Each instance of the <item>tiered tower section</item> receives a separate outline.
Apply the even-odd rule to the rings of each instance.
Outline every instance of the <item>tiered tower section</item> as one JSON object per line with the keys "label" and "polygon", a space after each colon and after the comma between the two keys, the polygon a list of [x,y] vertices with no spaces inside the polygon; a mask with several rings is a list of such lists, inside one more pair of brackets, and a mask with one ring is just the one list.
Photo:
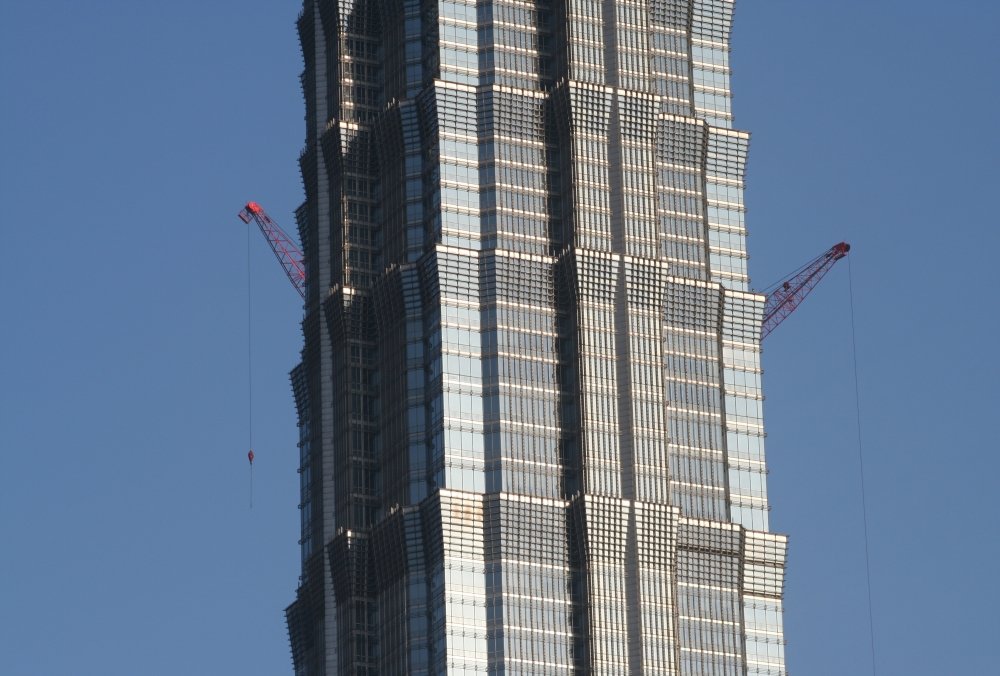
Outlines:
{"label": "tiered tower section", "polygon": [[725,0],[306,0],[300,20],[307,133],[301,164],[307,199],[297,214],[308,269],[302,365],[293,372],[301,435],[303,578],[288,617],[296,674],[535,674],[784,675],[781,616],[785,538],[768,532],[759,358],[763,296],[748,292],[742,195],[748,134],[732,129],[728,60],[732,2]]}

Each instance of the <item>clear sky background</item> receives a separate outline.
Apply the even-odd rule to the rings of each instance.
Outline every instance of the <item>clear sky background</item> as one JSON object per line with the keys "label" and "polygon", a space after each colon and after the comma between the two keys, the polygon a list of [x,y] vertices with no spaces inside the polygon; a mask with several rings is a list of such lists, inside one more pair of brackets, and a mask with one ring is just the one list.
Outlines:
{"label": "clear sky background", "polygon": [[[304,136],[295,1],[5,1],[0,4],[0,298],[0,673],[10,676],[232,674],[291,674],[282,609],[293,599],[299,569],[295,414],[286,374],[298,359],[300,302],[257,232],[251,232],[254,506],[249,510],[247,229],[234,215],[249,198],[260,201],[289,232],[302,194],[296,161]],[[753,133],[748,180],[751,276],[759,289],[842,239],[851,243],[878,674],[993,674],[998,630],[998,383],[998,261],[1000,4],[984,0],[738,1],[733,54],[736,125]],[[787,664],[793,673],[812,676],[870,674],[865,555],[853,378],[848,264],[841,261],[801,309],[767,340],[764,360],[772,529],[791,534],[786,607]]]}

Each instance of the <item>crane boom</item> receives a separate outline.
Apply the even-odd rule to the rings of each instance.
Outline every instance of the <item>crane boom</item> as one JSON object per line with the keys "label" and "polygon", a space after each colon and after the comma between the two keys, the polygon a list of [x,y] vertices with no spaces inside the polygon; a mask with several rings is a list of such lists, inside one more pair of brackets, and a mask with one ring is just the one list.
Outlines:
{"label": "crane boom", "polygon": [[303,299],[305,298],[305,279],[304,256],[301,250],[291,237],[286,233],[272,220],[258,203],[252,201],[247,203],[238,216],[244,223],[249,224],[251,220],[255,221],[285,272],[289,280]]}
{"label": "crane boom", "polygon": [[762,327],[761,341],[795,310],[837,261],[847,255],[851,247],[847,242],[840,242],[802,267],[785,280],[776,284],[762,292],[766,297]]}

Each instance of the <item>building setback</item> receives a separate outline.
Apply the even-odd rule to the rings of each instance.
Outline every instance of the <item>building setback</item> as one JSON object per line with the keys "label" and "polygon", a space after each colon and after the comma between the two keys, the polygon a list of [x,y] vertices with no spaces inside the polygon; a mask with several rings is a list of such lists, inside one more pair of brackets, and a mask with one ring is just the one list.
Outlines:
{"label": "building setback", "polygon": [[749,135],[731,128],[728,46],[733,5],[730,0],[306,0],[298,24],[305,65],[306,141],[300,161],[306,199],[296,214],[308,270],[302,362],[292,375],[300,426],[302,576],[287,618],[297,676],[437,674],[784,675],[781,610],[786,538],[768,531],[759,358],[763,297],[748,291],[742,185]]}

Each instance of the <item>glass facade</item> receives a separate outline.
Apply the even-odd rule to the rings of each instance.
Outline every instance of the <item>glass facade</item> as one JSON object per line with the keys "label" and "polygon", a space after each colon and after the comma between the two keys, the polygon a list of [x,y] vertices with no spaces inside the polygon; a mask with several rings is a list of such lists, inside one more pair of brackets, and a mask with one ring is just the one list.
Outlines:
{"label": "glass facade", "polygon": [[763,297],[748,290],[742,189],[749,134],[733,128],[729,84],[730,0],[305,0],[298,25],[305,64],[306,142],[299,161],[307,199],[296,214],[308,269],[302,364],[291,373],[300,426],[302,572],[298,594],[286,614],[297,676],[434,674],[740,676],[783,676],[782,595],[786,540],[769,532],[759,352]]}

